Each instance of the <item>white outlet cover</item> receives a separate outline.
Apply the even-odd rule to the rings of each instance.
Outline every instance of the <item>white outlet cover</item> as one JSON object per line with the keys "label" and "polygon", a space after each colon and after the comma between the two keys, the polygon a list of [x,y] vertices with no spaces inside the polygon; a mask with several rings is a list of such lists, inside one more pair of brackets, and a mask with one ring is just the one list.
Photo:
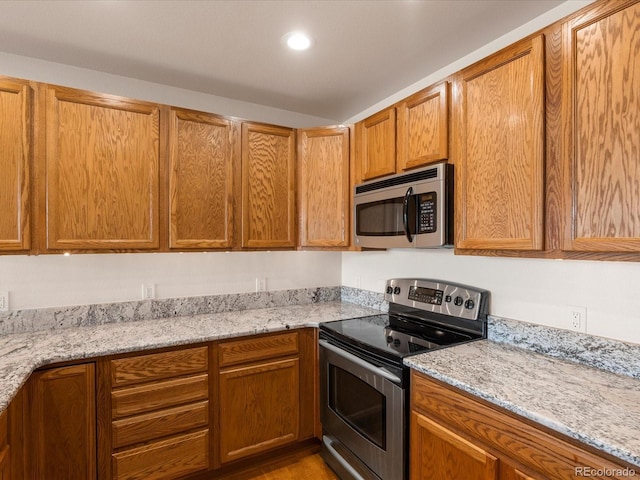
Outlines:
{"label": "white outlet cover", "polygon": [[9,310],[9,292],[7,291],[0,291],[0,312],[8,312]]}

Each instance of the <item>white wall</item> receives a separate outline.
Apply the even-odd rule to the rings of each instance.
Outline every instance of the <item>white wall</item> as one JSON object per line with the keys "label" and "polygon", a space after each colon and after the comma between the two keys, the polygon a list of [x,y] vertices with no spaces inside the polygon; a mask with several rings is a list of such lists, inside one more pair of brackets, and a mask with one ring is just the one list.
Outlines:
{"label": "white wall", "polygon": [[638,286],[640,282],[640,264],[635,262],[616,262],[483,257],[454,255],[451,250],[418,250],[398,249],[385,252],[344,252],[342,256],[342,284],[382,293],[385,279],[397,277],[414,277],[433,278],[463,283],[490,290],[492,295],[490,313],[498,316],[562,328],[569,328],[566,306],[581,306],[587,309],[587,333],[640,344],[640,312],[638,301]]}
{"label": "white wall", "polygon": [[340,252],[282,252],[233,252],[109,254],[20,256],[0,256],[0,291],[10,291],[10,310],[57,306],[140,300],[143,283],[156,284],[156,298],[170,298],[225,293],[255,292],[255,278],[267,278],[267,290],[271,291],[296,288],[340,286]]}
{"label": "white wall", "polygon": [[257,121],[298,128],[312,127],[339,123],[334,120],[317,117],[241,101],[140,80],[47,61],[0,52],[0,74],[20,78],[131,98],[224,115],[237,117],[248,120]]}

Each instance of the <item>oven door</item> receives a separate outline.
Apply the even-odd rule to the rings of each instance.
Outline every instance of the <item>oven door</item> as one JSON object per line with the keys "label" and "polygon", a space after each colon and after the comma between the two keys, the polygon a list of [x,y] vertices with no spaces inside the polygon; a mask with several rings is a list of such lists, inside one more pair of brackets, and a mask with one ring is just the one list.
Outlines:
{"label": "oven door", "polygon": [[402,380],[387,370],[373,365],[359,357],[324,340],[320,340],[321,396],[321,419],[323,431],[323,458],[344,479],[367,480],[371,479],[396,480],[405,479],[405,392],[401,385]]}

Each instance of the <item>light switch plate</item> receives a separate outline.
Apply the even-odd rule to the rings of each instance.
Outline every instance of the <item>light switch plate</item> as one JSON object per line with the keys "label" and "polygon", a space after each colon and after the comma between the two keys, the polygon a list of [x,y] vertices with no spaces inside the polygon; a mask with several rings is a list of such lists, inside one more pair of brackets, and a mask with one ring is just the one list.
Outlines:
{"label": "light switch plate", "polygon": [[0,291],[0,312],[8,312],[9,310],[9,292],[7,291]]}

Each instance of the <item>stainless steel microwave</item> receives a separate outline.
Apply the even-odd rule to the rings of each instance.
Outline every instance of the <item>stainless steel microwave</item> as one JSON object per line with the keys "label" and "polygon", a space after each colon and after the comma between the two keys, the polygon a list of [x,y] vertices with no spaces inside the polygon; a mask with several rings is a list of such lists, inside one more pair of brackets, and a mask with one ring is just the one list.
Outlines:
{"label": "stainless steel microwave", "polygon": [[442,163],[366,182],[355,186],[354,205],[354,221],[355,245],[372,248],[432,248],[453,246],[453,165]]}

